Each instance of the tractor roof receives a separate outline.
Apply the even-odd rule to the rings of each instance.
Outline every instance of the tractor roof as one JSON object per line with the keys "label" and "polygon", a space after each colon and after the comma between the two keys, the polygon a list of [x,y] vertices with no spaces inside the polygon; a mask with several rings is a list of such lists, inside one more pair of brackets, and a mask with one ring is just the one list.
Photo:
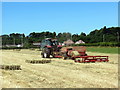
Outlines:
{"label": "tractor roof", "polygon": [[51,40],[51,38],[47,38],[44,40]]}
{"label": "tractor roof", "polygon": [[48,40],[57,41],[57,39],[47,38],[44,40]]}

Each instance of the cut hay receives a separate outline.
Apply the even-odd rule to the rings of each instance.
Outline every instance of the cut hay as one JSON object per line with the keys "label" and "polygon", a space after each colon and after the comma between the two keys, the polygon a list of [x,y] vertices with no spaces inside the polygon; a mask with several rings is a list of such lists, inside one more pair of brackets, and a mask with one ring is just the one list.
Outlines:
{"label": "cut hay", "polygon": [[21,49],[13,49],[13,51],[21,51]]}
{"label": "cut hay", "polygon": [[46,63],[50,63],[52,61],[50,60],[27,60],[24,62],[28,63],[37,64],[42,63],[42,64]]}
{"label": "cut hay", "polygon": [[30,50],[35,50],[35,48],[30,48]]}
{"label": "cut hay", "polygon": [[[87,52],[88,55],[93,56],[103,56],[101,55],[109,56],[109,60],[111,60],[107,63],[75,63],[74,60],[68,59],[69,60],[64,60],[61,58],[42,58],[39,51],[34,51],[27,49],[20,49],[22,50],[18,53],[17,51],[9,50],[2,50],[2,55],[1,53],[2,61],[0,65],[21,65],[22,70],[1,70],[2,76],[1,74],[2,83],[1,88],[45,88],[89,88],[118,88],[118,64],[112,64],[114,63],[118,63],[118,54],[111,54],[101,53],[91,52]],[[25,60],[51,60],[51,63],[39,64],[26,63]]]}
{"label": "cut hay", "polygon": [[0,69],[9,70],[21,70],[21,69],[20,65],[0,65]]}

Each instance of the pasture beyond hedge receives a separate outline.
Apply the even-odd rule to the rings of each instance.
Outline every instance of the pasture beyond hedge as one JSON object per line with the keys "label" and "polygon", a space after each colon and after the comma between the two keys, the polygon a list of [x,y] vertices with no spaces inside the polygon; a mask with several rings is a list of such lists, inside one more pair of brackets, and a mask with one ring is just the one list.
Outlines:
{"label": "pasture beyond hedge", "polygon": [[119,47],[87,47],[87,51],[89,52],[93,52],[106,53],[116,54],[120,54]]}

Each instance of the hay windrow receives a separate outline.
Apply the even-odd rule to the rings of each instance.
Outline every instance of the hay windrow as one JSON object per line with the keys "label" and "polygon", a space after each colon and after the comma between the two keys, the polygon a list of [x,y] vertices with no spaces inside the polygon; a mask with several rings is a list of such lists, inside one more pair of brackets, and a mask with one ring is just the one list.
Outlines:
{"label": "hay windrow", "polygon": [[45,64],[46,63],[50,63],[52,61],[50,60],[46,60],[42,59],[44,60],[25,60],[26,63],[39,64],[40,63]]}
{"label": "hay windrow", "polygon": [[0,65],[0,69],[9,70],[22,70],[20,65]]}

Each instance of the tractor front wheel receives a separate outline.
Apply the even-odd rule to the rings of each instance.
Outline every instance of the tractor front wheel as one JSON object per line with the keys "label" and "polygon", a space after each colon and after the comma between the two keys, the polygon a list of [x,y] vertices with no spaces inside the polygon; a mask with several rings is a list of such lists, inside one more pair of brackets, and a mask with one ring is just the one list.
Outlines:
{"label": "tractor front wheel", "polygon": [[50,57],[46,54],[48,53],[43,53],[43,58],[47,58]]}

